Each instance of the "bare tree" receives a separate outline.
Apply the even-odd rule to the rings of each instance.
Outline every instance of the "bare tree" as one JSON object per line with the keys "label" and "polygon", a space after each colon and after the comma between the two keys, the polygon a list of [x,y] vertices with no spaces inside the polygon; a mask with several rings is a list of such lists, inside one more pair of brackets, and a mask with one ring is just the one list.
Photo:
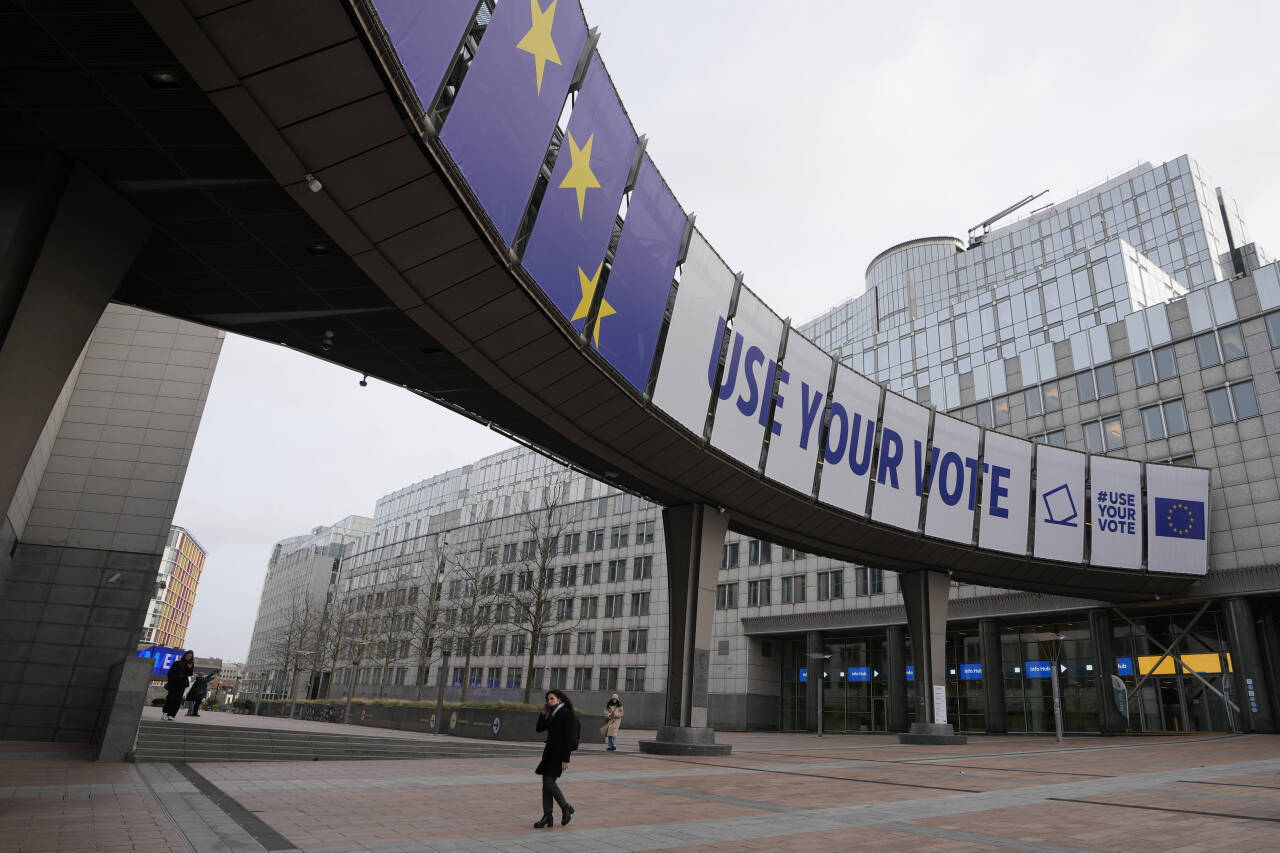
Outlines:
{"label": "bare tree", "polygon": [[528,652],[524,682],[524,703],[530,700],[535,657],[542,639],[559,628],[571,627],[576,621],[564,604],[559,603],[565,597],[557,592],[554,563],[558,553],[563,533],[573,519],[568,500],[570,480],[567,474],[549,474],[539,491],[523,494],[519,523],[524,539],[519,547],[519,575],[500,596],[505,620],[528,638]]}
{"label": "bare tree", "polygon": [[316,645],[316,655],[322,665],[327,665],[330,676],[325,692],[325,699],[332,698],[333,683],[336,678],[341,654],[346,646],[356,618],[355,605],[359,596],[335,594],[326,611],[326,617],[318,634]]}
{"label": "bare tree", "polygon": [[442,533],[437,536],[434,571],[423,587],[410,587],[407,611],[410,615],[412,636],[410,643],[412,652],[417,659],[416,696],[418,702],[422,700],[431,664],[442,650],[439,636],[442,623],[442,589],[446,563],[447,535]]}
{"label": "bare tree", "polygon": [[290,599],[283,624],[270,637],[267,657],[269,662],[278,673],[275,689],[278,698],[293,698],[301,664],[312,642],[319,615],[310,597],[296,591]]}
{"label": "bare tree", "polygon": [[486,641],[498,621],[496,617],[500,599],[495,571],[496,557],[489,542],[495,526],[487,509],[468,529],[470,539],[445,555],[447,596],[452,611],[449,621],[454,629],[454,637],[463,646],[459,653],[463,658],[463,680],[460,699],[466,701],[472,658],[476,651],[478,643]]}

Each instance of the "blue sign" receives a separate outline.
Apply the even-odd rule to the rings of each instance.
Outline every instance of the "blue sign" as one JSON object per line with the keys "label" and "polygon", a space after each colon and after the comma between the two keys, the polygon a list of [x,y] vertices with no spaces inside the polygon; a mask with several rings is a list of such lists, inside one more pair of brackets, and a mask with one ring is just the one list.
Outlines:
{"label": "blue sign", "polygon": [[962,663],[960,666],[960,680],[982,680],[982,667],[980,663]]}
{"label": "blue sign", "polygon": [[847,677],[850,682],[869,682],[871,679],[871,674],[870,667],[852,667],[848,668],[848,673]]}
{"label": "blue sign", "polygon": [[172,666],[184,653],[184,649],[159,646],[155,646],[137,651],[137,657],[151,658],[153,662],[152,675],[167,675],[168,671]]}
{"label": "blue sign", "polygon": [[1133,675],[1134,673],[1132,658],[1128,657],[1121,657],[1116,659],[1117,671],[1119,675]]}
{"label": "blue sign", "polygon": [[1024,665],[1024,673],[1026,678],[1050,678],[1052,675],[1052,661],[1041,660],[1039,661],[1026,661]]}
{"label": "blue sign", "polygon": [[807,682],[808,671],[807,668],[799,668],[799,682]]}
{"label": "blue sign", "polygon": [[914,681],[914,669],[913,665],[906,665],[906,681]]}

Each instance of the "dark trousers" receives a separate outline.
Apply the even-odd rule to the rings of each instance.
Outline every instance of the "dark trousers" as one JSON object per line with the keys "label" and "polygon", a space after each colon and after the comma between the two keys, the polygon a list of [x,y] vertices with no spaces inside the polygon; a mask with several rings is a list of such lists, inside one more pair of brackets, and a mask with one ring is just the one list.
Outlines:
{"label": "dark trousers", "polygon": [[545,774],[542,778],[542,802],[544,815],[552,813],[553,807],[553,802],[558,803],[563,811],[567,811],[570,806],[559,787],[557,778]]}
{"label": "dark trousers", "polygon": [[183,690],[171,691],[167,692],[166,700],[162,709],[162,713],[171,716],[175,716],[181,705],[183,697]]}

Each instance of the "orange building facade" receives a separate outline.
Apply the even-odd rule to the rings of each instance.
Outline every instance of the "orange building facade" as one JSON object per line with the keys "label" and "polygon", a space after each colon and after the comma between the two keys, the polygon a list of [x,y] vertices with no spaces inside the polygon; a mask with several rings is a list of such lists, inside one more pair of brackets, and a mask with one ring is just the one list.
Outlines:
{"label": "orange building facade", "polygon": [[158,572],[155,596],[149,606],[142,636],[142,643],[184,649],[186,634],[207,552],[186,529],[175,525],[171,529]]}

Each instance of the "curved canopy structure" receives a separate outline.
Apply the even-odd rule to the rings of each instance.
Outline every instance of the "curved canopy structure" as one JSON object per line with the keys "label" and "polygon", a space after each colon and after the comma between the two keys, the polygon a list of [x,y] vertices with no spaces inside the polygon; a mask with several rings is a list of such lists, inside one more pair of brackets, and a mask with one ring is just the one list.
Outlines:
{"label": "curved canopy structure", "polygon": [[[28,83],[19,106],[32,144],[57,149],[93,168],[155,222],[156,233],[116,298],[294,347],[398,384],[525,440],[599,477],[667,505],[699,503],[721,507],[735,529],[809,551],[889,569],[949,571],[959,581],[1119,600],[1177,591],[1206,571],[1208,471],[1091,456],[1036,444],[957,420],[888,391],[823,353],[759,298],[705,240],[660,174],[613,86],[577,0],[506,0],[493,10],[472,0],[224,3],[139,1],[142,14],[118,13],[115,42],[136,45],[125,59],[84,29],[45,14],[29,50],[45,38],[72,45],[79,62]],[[67,109],[94,112],[93,122],[66,121]],[[39,106],[62,103],[61,117]]]}

